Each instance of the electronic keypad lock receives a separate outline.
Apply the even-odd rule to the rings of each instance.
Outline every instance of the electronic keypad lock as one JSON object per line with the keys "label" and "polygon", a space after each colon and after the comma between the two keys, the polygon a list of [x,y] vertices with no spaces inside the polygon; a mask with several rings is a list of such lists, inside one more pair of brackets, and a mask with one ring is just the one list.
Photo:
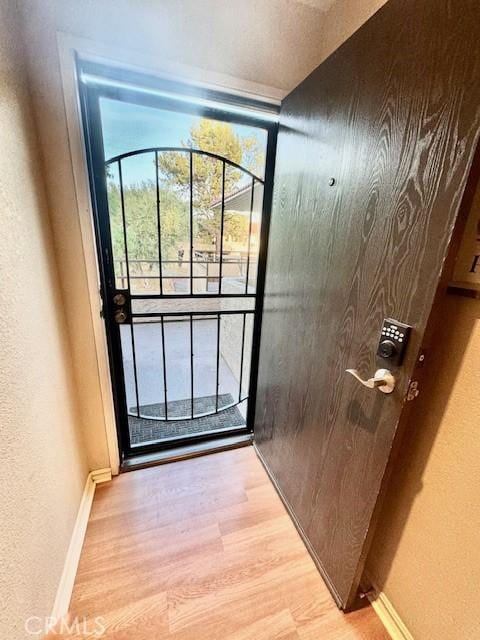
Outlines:
{"label": "electronic keypad lock", "polygon": [[407,347],[411,329],[411,327],[396,320],[385,318],[382,328],[380,339],[377,351],[377,355],[397,366],[401,364]]}

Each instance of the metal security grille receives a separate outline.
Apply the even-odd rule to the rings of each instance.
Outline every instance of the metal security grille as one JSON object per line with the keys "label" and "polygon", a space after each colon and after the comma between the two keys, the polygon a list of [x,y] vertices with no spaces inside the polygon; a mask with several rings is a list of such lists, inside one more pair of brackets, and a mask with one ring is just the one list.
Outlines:
{"label": "metal security grille", "polygon": [[[115,319],[124,337],[129,334],[128,350],[131,355],[133,385],[135,401],[127,409],[131,417],[165,422],[200,418],[222,412],[247,400],[249,395],[242,391],[245,377],[246,329],[249,319],[255,315],[256,271],[258,267],[259,223],[255,231],[255,214],[261,218],[264,180],[223,156],[201,150],[181,147],[155,147],[129,152],[112,158],[105,163],[107,177],[112,182],[110,209],[110,232],[115,234],[123,248],[118,255],[113,256],[115,287],[113,299]],[[129,236],[133,223],[128,220],[135,217],[135,207],[127,202],[129,192],[125,177],[125,165],[132,158],[141,159],[145,166],[151,161],[154,165],[154,194],[151,204],[156,221],[156,255],[145,259],[132,254]],[[182,186],[183,202],[188,222],[187,250],[182,246],[176,259],[165,251],[165,233],[162,216],[162,174],[160,162],[165,153],[174,162],[176,157],[187,159],[188,178]],[[163,381],[163,397],[162,414],[153,415],[142,407],[146,404],[141,402],[141,379],[138,366],[136,336],[139,326],[145,323],[159,325],[161,338],[161,356],[158,364],[160,377]],[[171,401],[167,381],[169,377],[166,349],[168,341],[165,328],[172,322],[186,324],[189,335],[189,354],[190,396],[182,415],[170,412]],[[204,319],[216,322],[216,393],[210,407],[201,411],[195,410],[195,368],[194,325]],[[216,163],[221,186],[219,199],[210,205],[211,225],[215,230],[211,246],[200,243],[195,233],[196,219],[196,182],[195,163],[197,158]],[[219,400],[225,396],[220,391],[220,369],[222,325],[230,317],[238,318],[241,323],[240,356],[238,391],[228,404]],[[244,251],[226,251],[227,204],[236,200],[249,203],[244,213],[246,225],[246,247]],[[227,189],[227,174],[230,170],[235,172],[237,189],[231,193]],[[190,301],[188,310],[184,301]]]}

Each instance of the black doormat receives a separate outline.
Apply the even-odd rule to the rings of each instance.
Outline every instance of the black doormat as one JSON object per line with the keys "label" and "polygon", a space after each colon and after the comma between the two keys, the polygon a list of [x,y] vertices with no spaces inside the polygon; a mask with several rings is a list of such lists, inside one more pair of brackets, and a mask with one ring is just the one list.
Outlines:
{"label": "black doormat", "polygon": [[[189,435],[194,435],[201,432],[222,430],[228,428],[245,426],[245,420],[236,405],[228,408],[216,414],[195,418],[191,420],[170,420],[171,417],[189,415],[191,408],[191,399],[168,401],[168,421],[139,418],[132,416],[128,416],[131,442],[132,445]],[[196,414],[215,410],[216,395],[194,398],[194,410]],[[140,412],[144,415],[160,416],[165,415],[165,407],[164,403],[153,404],[140,406]],[[221,394],[218,398],[218,408],[229,406],[233,401],[231,394]],[[130,408],[131,413],[135,412],[137,408]]]}

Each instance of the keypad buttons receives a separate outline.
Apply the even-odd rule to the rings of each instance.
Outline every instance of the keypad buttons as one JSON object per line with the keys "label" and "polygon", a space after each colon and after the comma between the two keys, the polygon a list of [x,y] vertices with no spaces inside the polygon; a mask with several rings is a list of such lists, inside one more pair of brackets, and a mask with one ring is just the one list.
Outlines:
{"label": "keypad buttons", "polygon": [[381,331],[380,338],[377,350],[377,356],[388,360],[393,364],[397,365],[401,364],[407,345],[410,328],[409,326],[400,322],[389,319],[385,319]]}

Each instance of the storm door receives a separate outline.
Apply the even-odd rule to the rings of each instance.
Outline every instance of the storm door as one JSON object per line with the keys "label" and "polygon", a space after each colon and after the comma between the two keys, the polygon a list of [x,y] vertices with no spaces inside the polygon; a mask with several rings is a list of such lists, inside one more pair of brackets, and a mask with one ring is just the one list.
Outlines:
{"label": "storm door", "polygon": [[255,385],[267,224],[265,213],[267,156],[273,152],[274,121],[225,110],[219,105],[209,109],[170,97],[150,95],[100,80],[84,72],[81,83],[100,257],[103,274],[103,300],[122,449],[126,455],[208,439],[252,432],[252,395]]}

